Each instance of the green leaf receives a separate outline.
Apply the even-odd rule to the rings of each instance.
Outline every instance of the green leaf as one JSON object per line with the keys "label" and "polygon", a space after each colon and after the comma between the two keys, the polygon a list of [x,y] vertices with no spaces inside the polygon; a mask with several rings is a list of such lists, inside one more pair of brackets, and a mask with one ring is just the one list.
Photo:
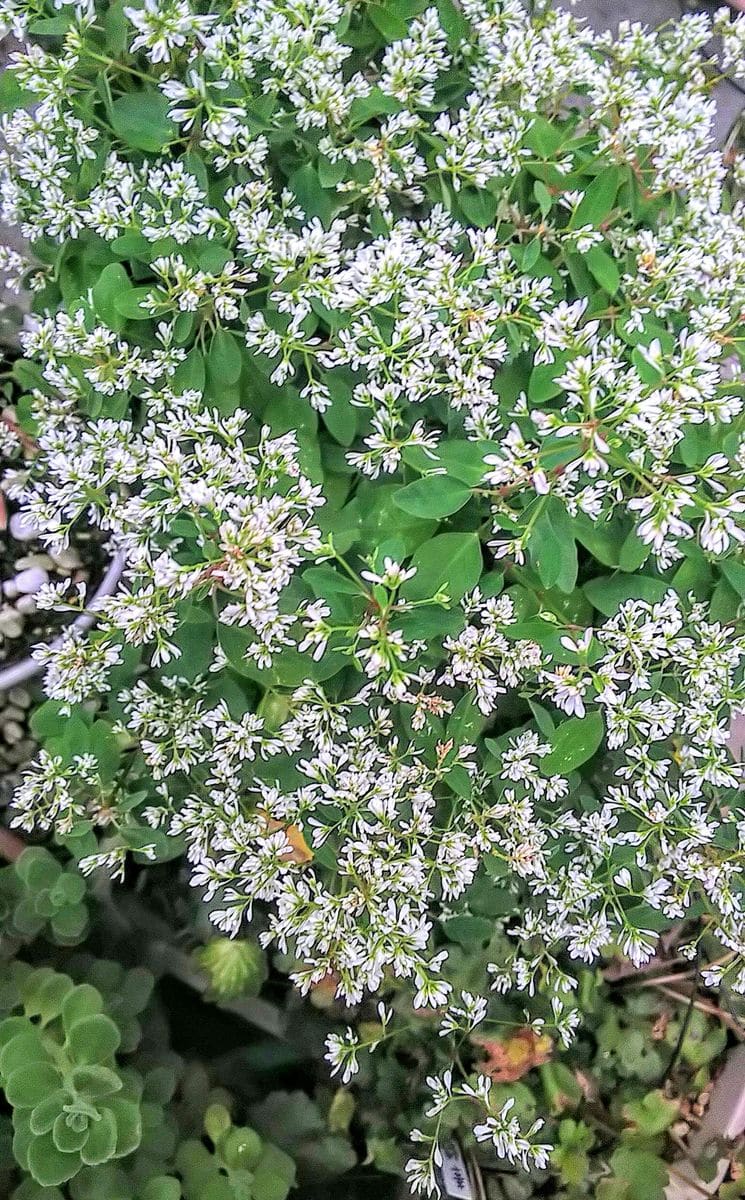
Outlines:
{"label": "green leaf", "polygon": [[143,151],[157,153],[164,149],[178,134],[177,126],[168,117],[170,102],[159,90],[144,91],[127,93],[115,99],[111,107],[110,118],[112,127],[119,138],[130,146]]}
{"label": "green leaf", "polygon": [[123,317],[130,320],[152,320],[152,315],[146,303],[151,297],[160,295],[155,288],[144,287],[133,287],[115,296],[114,303],[117,312]]}
{"label": "green leaf", "polygon": [[207,360],[208,369],[216,382],[231,385],[236,383],[240,377],[242,366],[242,358],[241,351],[233,334],[226,329],[220,328],[215,331],[211,342]]}
{"label": "green leaf", "polygon": [[54,1144],[51,1132],[31,1141],[28,1151],[28,1165],[30,1173],[37,1182],[45,1187],[58,1185],[72,1178],[80,1168],[80,1157],[77,1153],[69,1154],[59,1151]]}
{"label": "green leaf", "polygon": [[163,1175],[152,1178],[146,1181],[140,1189],[139,1200],[181,1200],[182,1193],[180,1181],[172,1176]]}
{"label": "green leaf", "polygon": [[36,93],[23,89],[18,82],[15,72],[6,66],[0,74],[0,113],[10,113],[30,106],[39,100]]}
{"label": "green leaf", "polygon": [[255,1170],[252,1185],[252,1194],[255,1200],[284,1200],[295,1183],[296,1169],[293,1159],[277,1146],[269,1144],[264,1147],[261,1158]]}
{"label": "green leaf", "polygon": [[531,561],[537,570],[542,584],[547,588],[557,587],[566,594],[572,592],[576,584],[578,571],[578,560],[576,544],[573,533],[572,522],[562,504],[550,497],[539,518],[535,521],[529,537],[528,546]]}
{"label": "green leaf", "polygon": [[551,122],[541,115],[536,115],[532,120],[530,126],[523,139],[524,144],[534,152],[539,158],[550,159],[555,155],[567,138],[565,127]]}
{"label": "green leaf", "polygon": [[494,922],[485,917],[465,913],[456,915],[442,922],[443,931],[448,939],[457,943],[467,950],[476,951],[490,940],[495,928]]}
{"label": "green leaf", "polygon": [[52,1129],[57,1117],[69,1100],[69,1093],[61,1088],[48,1094],[31,1112],[29,1118],[29,1128],[31,1133],[36,1136],[48,1133]]}
{"label": "green leaf", "polygon": [[353,579],[330,566],[323,565],[308,568],[302,573],[302,577],[310,586],[318,598],[322,598],[327,595],[340,594],[359,596],[363,595],[360,587]]}
{"label": "green leaf", "polygon": [[396,14],[395,4],[380,5],[372,2],[368,7],[368,15],[371,22],[389,43],[390,42],[406,38],[409,32],[406,20]]}
{"label": "green leaf", "polygon": [[584,256],[586,264],[594,278],[603,289],[612,296],[617,292],[620,286],[621,278],[620,272],[613,258],[608,252],[598,245],[591,248]]}
{"label": "green leaf", "polygon": [[344,381],[332,373],[328,373],[324,380],[329,392],[331,403],[325,410],[322,416],[323,421],[326,427],[337,442],[344,446],[350,446],[356,437],[358,425],[358,410],[351,405],[352,390]]}
{"label": "green leaf", "polygon": [[551,739],[552,751],[540,761],[540,771],[546,775],[567,775],[593,757],[602,742],[604,731],[603,715],[597,710],[582,717],[573,717],[559,725]]}
{"label": "green leaf", "polygon": [[640,1133],[650,1136],[654,1136],[661,1133],[670,1127],[680,1114],[680,1106],[676,1100],[668,1099],[661,1090],[657,1089],[648,1093],[641,1099],[627,1103],[623,1108],[624,1117],[635,1125]]}
{"label": "green leaf", "polygon": [[126,320],[117,307],[116,300],[132,289],[132,283],[125,269],[120,263],[114,262],[107,265],[103,270],[92,290],[93,305],[96,313],[107,326],[113,330],[118,332],[122,330]]}
{"label": "green leaf", "polygon": [[454,0],[436,0],[435,7],[437,8],[439,23],[446,35],[450,47],[454,49],[470,36],[471,28]]}
{"label": "green leaf", "polygon": [[559,363],[557,355],[557,361],[551,363],[539,364],[532,369],[528,385],[528,399],[535,404],[540,404],[562,393],[562,386],[555,382],[555,379],[560,377],[564,374],[565,364]]}
{"label": "green leaf", "polygon": [[424,600],[440,591],[445,591],[453,603],[459,600],[478,584],[483,564],[479,539],[475,533],[443,533],[426,542],[415,551],[410,565],[416,568],[417,574],[406,582],[401,589],[401,596],[407,600]]}
{"label": "green leaf", "polygon": [[336,207],[335,192],[324,189],[321,185],[318,173],[312,164],[309,162],[289,176],[288,185],[307,217],[317,217],[327,226]]}
{"label": "green leaf", "polygon": [[356,536],[360,538],[365,548],[375,549],[393,533],[404,543],[407,553],[411,552],[435,533],[438,524],[433,520],[424,520],[405,513],[394,502],[394,494],[399,490],[396,484],[384,485],[369,487],[360,487],[354,500],[343,509],[339,517],[335,515],[335,527],[344,528],[344,518],[352,518],[356,524]]}
{"label": "green leaf", "polygon": [[12,1107],[32,1108],[41,1102],[52,1091],[56,1090],[60,1083],[60,1073],[52,1063],[44,1062],[31,1062],[12,1071],[5,1081],[4,1088],[7,1101]]}
{"label": "green leaf", "polygon": [[52,916],[50,924],[53,936],[57,943],[61,945],[74,945],[82,940],[88,925],[88,912],[86,906],[82,903],[63,908]]}
{"label": "green leaf", "polygon": [[107,1109],[112,1112],[116,1120],[117,1138],[115,1154],[116,1158],[123,1157],[129,1154],[139,1146],[142,1135],[141,1119],[139,1107],[136,1103],[118,1098],[107,1101]]}
{"label": "green leaf", "polygon": [[255,660],[248,658],[246,654],[249,644],[255,639],[240,627],[220,624],[218,628],[219,642],[231,666],[241,674],[260,683],[266,688],[274,686],[295,688],[299,686],[306,678],[321,682],[334,676],[349,663],[349,659],[340,653],[328,650],[319,661],[314,661],[308,653],[301,653],[292,647],[287,647],[274,656],[271,667],[264,669],[257,666]]}
{"label": "green leaf", "polygon": [[51,888],[57,881],[61,873],[62,869],[57,861],[51,853],[43,847],[27,847],[21,854],[14,865],[15,871],[29,889],[36,891]]}
{"label": "green leaf", "polygon": [[63,1025],[66,1034],[69,1035],[73,1026],[78,1022],[85,1018],[100,1014],[103,1008],[103,1000],[98,990],[89,984],[82,984],[77,986],[65,998],[62,1011]]}
{"label": "green leaf", "polygon": [[425,518],[439,519],[455,513],[471,499],[470,489],[465,485],[444,475],[430,475],[419,479],[402,488],[393,495],[394,503],[406,512],[412,515]]}
{"label": "green leaf", "polygon": [[741,598],[745,598],[745,564],[734,559],[720,560],[718,563],[719,568],[731,586]]}
{"label": "green leaf", "polygon": [[60,1113],[55,1120],[52,1129],[52,1136],[55,1146],[58,1150],[68,1154],[79,1152],[90,1134],[88,1128],[78,1128],[69,1124],[64,1113]]}
{"label": "green leaf", "polygon": [[108,1161],[115,1155],[117,1146],[117,1124],[114,1114],[107,1108],[102,1108],[100,1112],[100,1120],[90,1122],[88,1137],[80,1152],[82,1161],[88,1165],[97,1165]]}
{"label": "green leaf", "polygon": [[537,179],[533,185],[533,192],[535,199],[539,206],[541,213],[544,218],[548,216],[553,204],[553,199],[547,187],[541,180]]}
{"label": "green leaf", "polygon": [[71,21],[71,14],[61,14],[58,16],[34,20],[29,26],[29,32],[35,36],[60,36],[66,33]]}
{"label": "green leaf", "polygon": [[99,1065],[75,1067],[70,1074],[70,1080],[75,1090],[90,1100],[97,1100],[114,1094],[122,1089],[122,1080],[116,1072]]}
{"label": "green leaf", "polygon": [[664,1200],[665,1192],[669,1179],[668,1171],[664,1162],[656,1155],[650,1152],[621,1145],[611,1156],[610,1163],[613,1172],[628,1185],[628,1196],[636,1200]]}
{"label": "green leaf", "polygon": [[606,616],[613,616],[624,601],[632,598],[646,601],[650,603],[659,603],[670,589],[670,584],[664,580],[648,576],[636,574],[629,575],[601,576],[584,584],[583,590],[588,599],[599,612]]}
{"label": "green leaf", "polygon": [[72,1025],[67,1036],[66,1046],[70,1055],[77,1065],[101,1064],[113,1057],[120,1044],[120,1033],[115,1023],[104,1014],[100,1013],[95,1015],[84,1017]]}
{"label": "green leaf", "polygon": [[457,747],[474,743],[483,730],[486,720],[480,710],[472,693],[468,692],[461,698],[449,719],[447,727],[447,735]]}
{"label": "green leaf", "polygon": [[482,189],[478,190],[466,186],[458,195],[458,202],[469,223],[480,228],[487,228],[494,223],[497,211],[497,198],[490,192]]}
{"label": "green leaf", "polygon": [[589,225],[596,228],[602,224],[611,213],[621,183],[622,175],[621,168],[615,164],[607,167],[594,178],[585,191],[584,195],[570,222],[570,229],[578,229]]}
{"label": "green leaf", "polygon": [[229,1167],[250,1170],[254,1169],[261,1157],[262,1151],[262,1142],[255,1130],[247,1127],[232,1127],[220,1141],[221,1155]]}
{"label": "green leaf", "polygon": [[6,1080],[16,1069],[27,1068],[33,1063],[44,1063],[49,1061],[49,1055],[39,1034],[33,1027],[29,1027],[28,1031],[17,1034],[6,1043],[0,1053],[0,1075]]}

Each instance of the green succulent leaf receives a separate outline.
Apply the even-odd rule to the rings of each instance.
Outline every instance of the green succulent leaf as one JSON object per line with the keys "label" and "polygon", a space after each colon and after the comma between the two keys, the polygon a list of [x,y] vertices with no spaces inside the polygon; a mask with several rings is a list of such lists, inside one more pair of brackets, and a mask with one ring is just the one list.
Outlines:
{"label": "green succulent leaf", "polygon": [[121,1038],[117,1027],[113,1020],[104,1014],[101,1013],[81,1018],[71,1025],[67,1036],[66,1047],[73,1061],[79,1065],[102,1064],[113,1058],[119,1046]]}
{"label": "green succulent leaf", "polygon": [[57,1089],[60,1083],[60,1075],[58,1069],[50,1062],[31,1062],[22,1067],[18,1067],[5,1076],[4,1085],[6,1100],[14,1107],[34,1108],[51,1092]]}

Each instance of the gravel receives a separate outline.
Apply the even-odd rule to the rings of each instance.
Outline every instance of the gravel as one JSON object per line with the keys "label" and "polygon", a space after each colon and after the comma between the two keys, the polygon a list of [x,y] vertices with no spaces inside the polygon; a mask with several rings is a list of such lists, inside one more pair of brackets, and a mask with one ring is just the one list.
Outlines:
{"label": "gravel", "polygon": [[23,688],[13,688],[7,693],[0,692],[0,808],[7,806],[21,779],[22,769],[34,755],[37,749],[37,745],[30,731],[28,723],[32,707],[33,699],[32,692]]}

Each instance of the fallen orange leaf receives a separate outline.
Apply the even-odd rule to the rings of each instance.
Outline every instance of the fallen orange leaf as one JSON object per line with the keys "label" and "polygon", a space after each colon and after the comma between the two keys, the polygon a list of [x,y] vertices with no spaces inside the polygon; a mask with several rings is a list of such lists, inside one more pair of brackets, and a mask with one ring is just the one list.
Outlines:
{"label": "fallen orange leaf", "polygon": [[284,831],[290,846],[283,856],[287,861],[299,864],[310,862],[314,856],[313,852],[305,840],[302,832],[299,827],[293,824],[287,824],[265,815],[268,833],[272,833],[280,829]]}
{"label": "fallen orange leaf", "polygon": [[553,1044],[551,1038],[546,1035],[538,1036],[529,1026],[519,1029],[505,1039],[474,1037],[472,1041],[484,1051],[485,1059],[480,1065],[483,1072],[496,1082],[516,1082],[532,1069],[550,1060]]}

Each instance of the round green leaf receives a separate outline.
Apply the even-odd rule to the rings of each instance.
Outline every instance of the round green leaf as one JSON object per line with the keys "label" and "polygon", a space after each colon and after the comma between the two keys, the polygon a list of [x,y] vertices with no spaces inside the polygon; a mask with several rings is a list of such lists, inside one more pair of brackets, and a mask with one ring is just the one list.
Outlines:
{"label": "round green leaf", "polygon": [[242,358],[240,349],[234,335],[229,331],[219,327],[214,334],[211,342],[207,360],[208,369],[216,382],[231,385],[236,383],[241,374],[242,364]]}
{"label": "round green leaf", "polygon": [[113,1094],[122,1089],[122,1081],[117,1073],[105,1067],[98,1065],[75,1067],[71,1073],[70,1080],[76,1091],[88,1100],[97,1100]]}
{"label": "round green leaf", "polygon": [[32,1108],[48,1097],[50,1092],[58,1089],[60,1082],[60,1074],[55,1066],[48,1062],[32,1062],[22,1067],[18,1067],[7,1076],[4,1085],[6,1099],[13,1107]]}
{"label": "round green leaf", "polygon": [[89,984],[82,984],[77,986],[65,999],[62,1012],[63,1022],[65,1033],[68,1034],[75,1023],[85,1017],[101,1013],[103,1006],[103,1000],[97,989]]}
{"label": "round green leaf", "polygon": [[117,98],[111,106],[110,120],[112,127],[119,138],[130,146],[147,152],[159,152],[176,136],[177,129],[174,123],[168,118],[169,102],[161,92],[153,90],[127,93]]}
{"label": "round green leaf", "polygon": [[37,1136],[48,1133],[53,1127],[55,1121],[70,1097],[62,1088],[48,1095],[31,1111],[29,1122],[29,1126],[32,1133]]}
{"label": "round green leaf", "polygon": [[163,1175],[150,1179],[140,1189],[139,1200],[180,1200],[182,1194],[180,1182],[175,1177]]}
{"label": "round green leaf", "polygon": [[30,1173],[39,1184],[46,1187],[58,1185],[72,1178],[80,1168],[80,1156],[76,1153],[71,1154],[59,1151],[54,1143],[52,1133],[31,1140],[28,1151],[28,1164]]}
{"label": "round green leaf", "polygon": [[16,1035],[4,1046],[0,1055],[0,1073],[6,1081],[14,1071],[21,1068],[27,1068],[33,1063],[41,1063],[48,1062],[50,1058],[39,1033],[30,1026],[27,1031]]}
{"label": "round green leaf", "polygon": [[89,1137],[90,1127],[88,1123],[83,1124],[81,1128],[77,1128],[71,1123],[67,1114],[61,1113],[55,1120],[52,1131],[53,1140],[57,1149],[67,1154],[79,1152]]}
{"label": "round green leaf", "polygon": [[15,870],[22,880],[30,889],[37,890],[52,887],[60,875],[62,869],[51,853],[42,847],[28,847],[21,854],[15,864]]}
{"label": "round green leaf", "polygon": [[141,1117],[139,1107],[136,1103],[116,1098],[107,1102],[107,1109],[112,1112],[116,1121],[117,1137],[115,1157],[123,1157],[130,1153],[139,1146],[142,1135]]}
{"label": "round green leaf", "polygon": [[103,1063],[112,1058],[120,1045],[120,1033],[115,1023],[104,1014],[97,1014],[92,1016],[84,1017],[72,1025],[67,1036],[66,1047],[71,1057],[76,1064],[82,1065]]}
{"label": "round green leaf", "polygon": [[91,1121],[88,1128],[88,1135],[80,1151],[81,1159],[88,1165],[95,1165],[106,1162],[115,1156],[117,1140],[117,1126],[115,1116],[107,1107],[100,1111],[100,1119]]}

